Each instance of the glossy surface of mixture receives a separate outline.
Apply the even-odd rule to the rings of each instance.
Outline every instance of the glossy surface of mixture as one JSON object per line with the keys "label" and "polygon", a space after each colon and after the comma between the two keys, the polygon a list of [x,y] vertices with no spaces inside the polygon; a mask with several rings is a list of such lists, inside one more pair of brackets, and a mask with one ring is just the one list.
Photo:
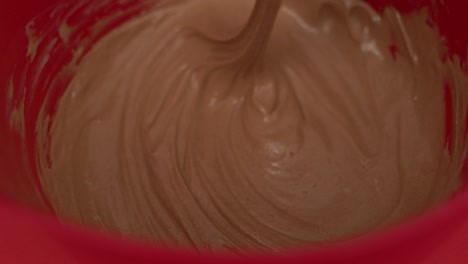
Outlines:
{"label": "glossy surface of mixture", "polygon": [[[269,1],[258,1],[254,10],[254,1],[206,0],[202,1],[162,1],[153,9],[113,31],[96,44],[76,69],[75,76],[61,100],[50,133],[50,140],[42,133],[44,120],[38,123],[39,148],[37,158],[44,190],[58,215],[98,228],[171,244],[237,251],[248,248],[272,249],[342,240],[393,224],[418,214],[449,197],[458,188],[458,175],[465,147],[461,136],[464,128],[466,97],[459,88],[467,83],[456,61],[442,61],[443,45],[438,33],[428,26],[425,10],[404,16],[390,8],[379,14],[360,1]],[[448,146],[445,138],[446,121],[444,88],[448,84],[454,92],[453,136]]]}

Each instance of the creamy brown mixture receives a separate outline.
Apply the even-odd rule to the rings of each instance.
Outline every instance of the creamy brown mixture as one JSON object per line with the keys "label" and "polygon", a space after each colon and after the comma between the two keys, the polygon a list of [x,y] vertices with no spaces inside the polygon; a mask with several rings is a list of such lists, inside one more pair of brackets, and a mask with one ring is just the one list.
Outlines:
{"label": "creamy brown mixture", "polygon": [[[183,1],[162,1],[154,9],[118,28],[99,41],[76,69],[76,74],[60,102],[51,130],[49,154],[44,148],[47,137],[40,133],[38,159],[43,187],[58,215],[99,228],[163,242],[200,248],[240,250],[246,248],[271,249],[341,240],[394,224],[420,213],[450,196],[458,186],[458,175],[464,150],[463,135],[466,100],[460,89],[467,82],[456,62],[441,59],[444,50],[440,36],[428,24],[425,10],[404,16],[390,8],[379,14],[360,0],[279,1],[225,0]],[[453,139],[448,147],[445,140],[444,84],[450,85],[454,94]]]}

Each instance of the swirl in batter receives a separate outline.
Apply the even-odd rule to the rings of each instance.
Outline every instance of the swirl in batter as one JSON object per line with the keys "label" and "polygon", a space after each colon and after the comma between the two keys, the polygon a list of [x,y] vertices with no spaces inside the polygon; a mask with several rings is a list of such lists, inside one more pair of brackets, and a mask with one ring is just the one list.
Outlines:
{"label": "swirl in batter", "polygon": [[[457,62],[441,60],[443,49],[441,36],[426,24],[427,15],[425,11],[403,16],[391,8],[379,14],[362,1],[256,1],[206,0],[202,1],[166,1],[158,3],[154,9],[116,29],[98,42],[77,67],[75,76],[61,100],[51,129],[49,154],[43,147],[48,139],[41,137],[38,159],[43,187],[58,215],[95,227],[164,243],[212,249],[272,249],[342,240],[391,225],[416,215],[449,197],[458,188],[458,175],[465,148],[463,138],[466,97],[460,90],[467,82]],[[456,95],[453,134],[449,153],[445,139],[444,84],[452,87]]]}

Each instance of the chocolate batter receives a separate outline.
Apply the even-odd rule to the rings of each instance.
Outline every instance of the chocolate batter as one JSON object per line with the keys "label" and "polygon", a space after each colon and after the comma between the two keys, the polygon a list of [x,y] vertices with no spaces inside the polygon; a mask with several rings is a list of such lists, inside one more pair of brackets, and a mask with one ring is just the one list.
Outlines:
{"label": "chocolate batter", "polygon": [[[212,249],[272,249],[342,240],[391,225],[416,215],[448,198],[458,188],[458,176],[465,149],[463,135],[467,95],[460,89],[468,83],[456,61],[441,59],[444,51],[441,37],[428,24],[425,10],[404,16],[390,8],[380,14],[359,0],[273,1],[230,0],[178,1],[162,1],[148,12],[118,28],[100,40],[77,67],[75,76],[61,100],[51,129],[50,140],[39,133],[38,164],[44,189],[58,215],[102,229],[166,243]],[[454,94],[453,135],[449,146],[445,140],[445,110],[443,86],[451,86]],[[44,147],[50,143],[50,153]]]}

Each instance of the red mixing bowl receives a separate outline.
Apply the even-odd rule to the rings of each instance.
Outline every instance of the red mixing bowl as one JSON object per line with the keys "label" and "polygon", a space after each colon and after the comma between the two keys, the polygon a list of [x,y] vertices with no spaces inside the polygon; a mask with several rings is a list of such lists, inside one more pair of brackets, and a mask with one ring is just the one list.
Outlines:
{"label": "red mixing bowl", "polygon": [[[35,164],[35,149],[36,143],[35,126],[40,108],[46,99],[46,112],[52,113],[71,76],[61,69],[73,58],[73,52],[84,39],[88,40],[84,46],[88,48],[105,33],[141,11],[143,0],[114,1],[110,0],[0,0],[0,263],[176,263],[180,262],[203,263],[362,263],[468,263],[468,189],[464,188],[448,202],[424,215],[393,228],[350,241],[319,247],[298,249],[275,253],[252,253],[242,256],[208,253],[200,253],[185,249],[169,248],[108,234],[104,234],[70,223],[58,222],[40,188]],[[448,56],[459,56],[466,67],[468,44],[468,0],[367,0],[379,10],[388,5],[393,5],[402,12],[409,12],[425,7],[429,8],[434,26],[446,37],[449,48]],[[73,24],[79,24],[81,33],[70,35],[68,45],[48,46],[60,33],[57,29],[57,21],[65,17]],[[12,107],[21,107],[24,112],[24,121],[21,125],[24,132],[22,136],[10,128]],[[37,48],[28,43],[25,28],[44,36],[32,62],[24,56]],[[101,23],[101,31],[97,35],[87,29],[96,23]],[[447,100],[447,121],[452,113],[451,100]],[[461,174],[462,179],[468,178],[468,165]],[[40,63],[42,57],[51,55],[47,63]],[[447,135],[451,134],[451,123],[447,122]],[[51,97],[46,97],[46,91],[54,89]],[[11,84],[14,88],[14,93],[8,92]],[[13,105],[23,100],[25,105]]]}

